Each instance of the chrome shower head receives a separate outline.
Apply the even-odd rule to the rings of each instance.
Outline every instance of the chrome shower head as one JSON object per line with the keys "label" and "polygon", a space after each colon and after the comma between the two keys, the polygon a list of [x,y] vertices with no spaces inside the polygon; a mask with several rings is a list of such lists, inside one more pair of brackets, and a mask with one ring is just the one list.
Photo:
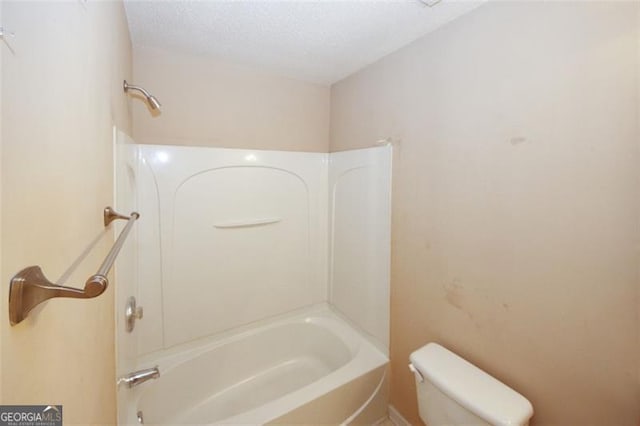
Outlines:
{"label": "chrome shower head", "polygon": [[159,110],[161,109],[161,105],[157,99],[152,95],[146,98],[149,105],[152,110]]}
{"label": "chrome shower head", "polygon": [[152,95],[143,88],[135,85],[128,84],[126,80],[124,80],[123,85],[124,92],[128,92],[130,90],[134,90],[140,92],[145,98],[149,106],[153,110],[160,110],[161,106],[160,102]]}

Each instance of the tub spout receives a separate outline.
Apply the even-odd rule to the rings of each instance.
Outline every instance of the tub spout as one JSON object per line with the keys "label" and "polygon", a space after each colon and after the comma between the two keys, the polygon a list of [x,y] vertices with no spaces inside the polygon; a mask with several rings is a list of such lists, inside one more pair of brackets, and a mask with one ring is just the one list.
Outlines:
{"label": "tub spout", "polygon": [[156,367],[141,370],[133,372],[122,377],[118,381],[118,385],[123,385],[129,388],[132,388],[145,382],[152,379],[156,379],[160,377],[160,372],[157,365]]}

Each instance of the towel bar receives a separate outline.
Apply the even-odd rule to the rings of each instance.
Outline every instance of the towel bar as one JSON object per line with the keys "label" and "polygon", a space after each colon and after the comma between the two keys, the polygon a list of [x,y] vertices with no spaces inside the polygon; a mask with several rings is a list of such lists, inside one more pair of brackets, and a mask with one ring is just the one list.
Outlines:
{"label": "towel bar", "polygon": [[119,219],[128,220],[127,224],[122,231],[97,272],[88,279],[85,283],[84,289],[63,286],[50,282],[46,277],[39,266],[30,266],[17,273],[11,280],[9,295],[9,318],[12,326],[22,321],[35,306],[51,298],[58,297],[83,298],[95,298],[105,291],[109,283],[107,276],[117,257],[135,221],[141,216],[134,211],[130,216],[121,215],[108,207],[103,210],[105,228],[113,221]]}

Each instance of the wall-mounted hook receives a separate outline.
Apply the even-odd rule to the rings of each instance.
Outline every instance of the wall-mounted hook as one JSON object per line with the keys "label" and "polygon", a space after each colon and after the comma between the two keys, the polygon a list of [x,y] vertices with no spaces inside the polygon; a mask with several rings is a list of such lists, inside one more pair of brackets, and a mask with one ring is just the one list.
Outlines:
{"label": "wall-mounted hook", "polygon": [[0,38],[11,37],[15,37],[15,33],[11,32],[0,26]]}
{"label": "wall-mounted hook", "polygon": [[402,139],[398,138],[386,137],[387,138],[377,140],[375,143],[375,146],[396,146],[400,144]]}
{"label": "wall-mounted hook", "polygon": [[15,52],[13,48],[7,39],[10,38],[15,38],[15,34],[14,33],[9,31],[5,28],[1,26],[0,27],[0,40],[4,41],[5,44],[11,53],[15,55]]}

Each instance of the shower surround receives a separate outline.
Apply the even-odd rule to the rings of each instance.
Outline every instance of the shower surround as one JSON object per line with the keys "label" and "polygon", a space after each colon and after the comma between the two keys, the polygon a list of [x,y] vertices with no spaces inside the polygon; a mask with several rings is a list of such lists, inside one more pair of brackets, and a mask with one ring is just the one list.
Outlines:
{"label": "shower surround", "polygon": [[[129,335],[119,323],[118,375],[123,375],[137,369],[160,365],[161,378],[132,390],[119,389],[119,422],[133,423],[139,410],[153,423],[172,423],[186,418],[199,423],[216,423],[238,417],[255,423],[316,417],[320,411],[336,412],[329,422],[374,421],[386,414],[389,313],[390,187],[391,147],[382,147],[332,154],[127,144],[122,134],[118,139],[118,200],[141,211],[133,266],[121,268],[133,285],[118,289],[118,309],[123,312],[126,300],[133,295],[144,308],[144,318]],[[240,387],[262,397],[238,399],[233,392]],[[351,403],[326,406],[327,401],[343,400],[349,394]],[[177,399],[166,398],[173,394],[183,395]],[[246,358],[245,364],[232,361]],[[247,366],[263,366],[255,371]]]}

